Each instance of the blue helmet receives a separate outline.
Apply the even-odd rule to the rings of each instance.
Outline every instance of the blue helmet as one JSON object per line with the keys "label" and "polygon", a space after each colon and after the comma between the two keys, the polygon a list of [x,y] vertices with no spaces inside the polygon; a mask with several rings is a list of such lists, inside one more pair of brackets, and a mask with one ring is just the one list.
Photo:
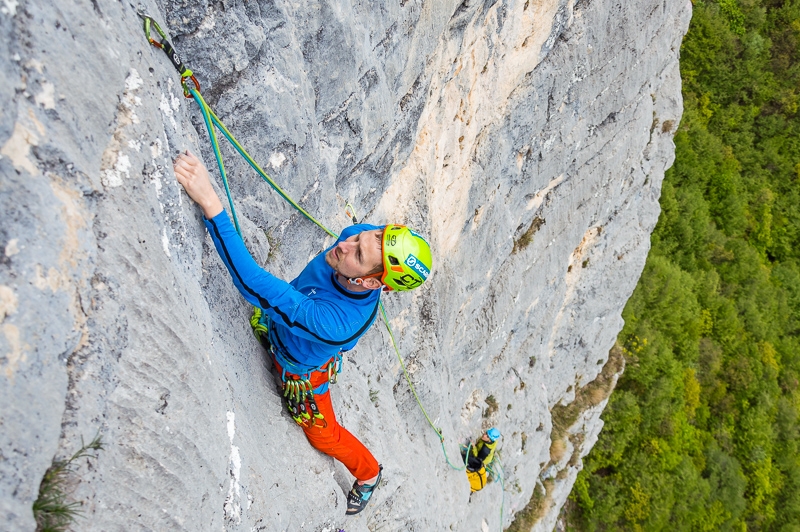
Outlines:
{"label": "blue helmet", "polygon": [[500,431],[496,428],[490,428],[486,433],[492,442],[494,442],[498,440],[501,436],[501,435]]}

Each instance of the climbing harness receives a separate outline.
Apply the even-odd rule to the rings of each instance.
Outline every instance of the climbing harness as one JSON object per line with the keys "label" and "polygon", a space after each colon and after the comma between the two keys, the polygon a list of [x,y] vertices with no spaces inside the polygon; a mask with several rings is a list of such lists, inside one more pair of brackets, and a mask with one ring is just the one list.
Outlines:
{"label": "climbing harness", "polygon": [[[204,100],[200,92],[200,85],[190,69],[186,67],[168,40],[167,36],[152,17],[139,13],[144,22],[145,35],[150,43],[164,51],[181,77],[181,84],[185,97],[194,99],[201,111],[222,179],[235,227],[241,237],[241,231],[231,194],[216,134],[217,128],[234,148],[260,177],[288,203],[310,221],[335,239],[338,235],[329,229],[294,201],[252,158],[230,132]],[[312,389],[308,376],[286,379],[286,373],[284,368],[283,380],[284,384],[284,396],[290,414],[298,424],[325,422],[324,417],[316,408],[314,393],[325,393]],[[466,464],[460,467],[454,465],[447,454],[443,432],[433,422],[423,406],[409,375],[387,317],[384,305],[381,301],[379,305],[381,317],[389,335],[406,380],[419,407],[428,423],[438,436],[446,462],[451,469],[458,471],[465,470]],[[336,383],[336,376],[341,370],[341,353],[326,365],[330,381],[323,384],[326,391],[328,383]],[[269,339],[269,327],[261,325],[252,327],[257,338],[262,344],[265,333],[277,359],[279,352]],[[345,206],[345,212],[354,224],[358,223],[354,207],[348,202]],[[162,41],[155,41],[149,33],[152,26],[160,36]],[[501,527],[502,525],[502,505],[501,507]],[[194,87],[189,86],[190,79]],[[253,326],[254,313],[251,322]]]}
{"label": "climbing harness", "polygon": [[[342,368],[342,356],[340,352],[325,364],[316,368],[303,366],[288,355],[272,329],[269,317],[263,314],[260,308],[254,307],[250,320],[250,324],[254,335],[262,346],[266,349],[281,368],[281,378],[283,389],[284,402],[293,420],[299,425],[305,428],[318,425],[324,427],[328,425],[315,400],[315,394],[321,394],[326,392],[330,384],[336,384],[338,374]],[[314,372],[326,374],[326,381],[314,389],[310,378]],[[287,372],[287,367],[294,371]]]}

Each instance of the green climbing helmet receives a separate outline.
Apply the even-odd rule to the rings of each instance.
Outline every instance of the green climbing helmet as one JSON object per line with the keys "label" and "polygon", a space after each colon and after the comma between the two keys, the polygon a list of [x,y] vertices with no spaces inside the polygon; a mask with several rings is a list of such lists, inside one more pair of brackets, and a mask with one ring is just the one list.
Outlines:
{"label": "green climbing helmet", "polygon": [[429,244],[425,239],[404,225],[390,225],[385,226],[382,242],[382,250],[384,269],[381,279],[388,291],[394,290],[399,291],[410,290],[419,286],[427,279],[430,274],[432,263],[432,257]]}

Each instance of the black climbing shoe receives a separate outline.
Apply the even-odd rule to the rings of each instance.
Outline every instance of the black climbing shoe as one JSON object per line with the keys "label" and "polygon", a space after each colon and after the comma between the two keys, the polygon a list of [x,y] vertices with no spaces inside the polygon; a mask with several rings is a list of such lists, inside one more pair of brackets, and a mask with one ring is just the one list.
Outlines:
{"label": "black climbing shoe", "polygon": [[353,486],[348,495],[346,515],[354,515],[359,513],[365,508],[371,497],[374,491],[378,486],[382,477],[382,466],[379,466],[379,474],[376,480],[373,484],[363,484],[359,485],[358,480],[355,481]]}

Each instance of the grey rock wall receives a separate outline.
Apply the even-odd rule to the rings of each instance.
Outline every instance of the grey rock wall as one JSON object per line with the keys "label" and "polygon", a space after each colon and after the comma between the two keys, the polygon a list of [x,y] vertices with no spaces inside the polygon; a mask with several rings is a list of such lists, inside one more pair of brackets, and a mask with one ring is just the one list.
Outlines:
{"label": "grey rock wall", "polygon": [[[45,470],[100,431],[107,447],[94,459],[82,461],[72,497],[83,504],[79,530],[372,530],[500,530],[528,503],[537,483],[551,479],[549,506],[536,527],[551,530],[581,462],[550,459],[553,406],[569,404],[600,372],[622,323],[620,313],[641,272],[657,217],[660,183],[673,155],[672,137],[682,113],[677,53],[691,13],[689,2],[594,0],[327,2],[260,0],[114,2],[110,0],[56,2],[4,0],[0,7],[0,360],[0,518],[8,530],[34,530],[31,505]],[[167,57],[144,40],[137,8],[161,20],[218,116],[287,192],[334,231],[349,223],[342,209],[348,200],[366,222],[404,221],[429,236],[434,248],[434,275],[416,292],[384,296],[388,315],[421,401],[445,437],[445,452],[457,464],[459,442],[493,425],[503,431],[504,494],[496,482],[470,498],[463,472],[452,470],[410,392],[384,327],[378,323],[346,357],[344,372],[332,393],[338,417],[384,463],[385,480],[364,515],[344,519],[345,495],[352,481],[343,467],[313,450],[281,407],[268,364],[249,330],[247,306],[233,286],[203,227],[200,214],[173,180],[170,160],[184,148],[198,152],[217,174],[198,107],[184,97]],[[246,242],[260,264],[289,279],[331,241],[266,187],[227,145],[223,149]],[[603,402],[586,410],[570,432],[585,434],[576,457],[587,454],[600,429]]]}

